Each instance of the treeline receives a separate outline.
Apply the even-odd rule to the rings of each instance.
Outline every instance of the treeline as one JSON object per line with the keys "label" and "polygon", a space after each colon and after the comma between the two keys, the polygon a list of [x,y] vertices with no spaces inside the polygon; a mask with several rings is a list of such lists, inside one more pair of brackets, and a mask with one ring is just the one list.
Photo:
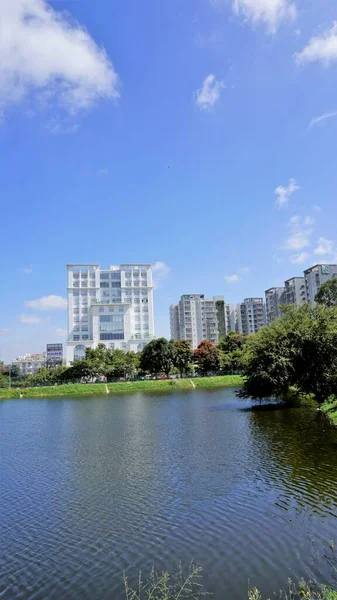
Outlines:
{"label": "treeline", "polygon": [[[14,386],[53,385],[67,383],[92,382],[98,380],[113,381],[117,379],[133,379],[146,376],[167,377],[171,375],[189,376],[223,373],[241,373],[243,368],[243,349],[247,339],[240,334],[230,333],[216,345],[206,340],[201,343],[194,352],[189,342],[184,340],[176,341],[159,338],[148,343],[141,353],[135,353],[109,349],[103,344],[99,344],[95,349],[87,347],[84,359],[76,361],[69,367],[61,366],[53,368],[41,368],[39,372],[23,378],[17,370],[12,371],[12,382]],[[9,373],[7,368],[2,365],[2,373],[0,373],[0,387],[9,387]]]}

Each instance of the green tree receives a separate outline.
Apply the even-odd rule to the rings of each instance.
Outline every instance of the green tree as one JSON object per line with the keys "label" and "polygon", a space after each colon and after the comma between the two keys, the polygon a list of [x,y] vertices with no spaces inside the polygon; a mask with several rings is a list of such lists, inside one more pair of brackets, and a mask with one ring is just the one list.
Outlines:
{"label": "green tree", "polygon": [[248,338],[248,337],[238,333],[231,331],[224,337],[219,340],[218,347],[221,351],[226,353],[231,352],[238,349],[242,349]]}
{"label": "green tree", "polygon": [[247,378],[239,395],[245,398],[261,399],[280,396],[287,392],[290,386],[295,386],[299,392],[307,394],[314,394],[319,403],[324,402],[329,396],[337,391],[337,308],[329,308],[319,305],[312,308],[307,305],[299,308],[287,307],[284,311],[283,316],[267,327],[262,329],[248,340],[245,350],[245,374]]}
{"label": "green tree", "polygon": [[164,373],[168,376],[173,366],[174,352],[174,342],[168,340],[164,338],[159,338],[149,342],[145,347],[141,353],[139,365],[141,370],[146,372],[158,374],[160,373]]}
{"label": "green tree", "polygon": [[173,364],[179,371],[181,377],[185,374],[189,372],[193,358],[193,352],[190,343],[186,340],[177,340],[173,342],[174,355],[173,356]]}
{"label": "green tree", "polygon": [[327,307],[337,306],[337,277],[327,281],[322,285],[320,289],[316,295],[315,300],[318,303],[323,305]]}
{"label": "green tree", "polygon": [[209,341],[205,340],[200,343],[198,347],[194,352],[194,360],[197,366],[199,372],[203,373],[212,372],[217,372],[220,367],[220,351],[215,344]]}

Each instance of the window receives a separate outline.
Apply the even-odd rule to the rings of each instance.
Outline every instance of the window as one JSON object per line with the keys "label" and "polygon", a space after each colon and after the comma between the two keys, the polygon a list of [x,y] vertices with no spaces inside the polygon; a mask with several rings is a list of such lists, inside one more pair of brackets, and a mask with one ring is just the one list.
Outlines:
{"label": "window", "polygon": [[101,308],[100,306],[99,311],[100,313],[104,312],[104,308]]}
{"label": "window", "polygon": [[90,290],[89,292],[89,296],[92,297],[96,297],[96,294],[95,290]]}
{"label": "window", "polygon": [[124,338],[124,334],[122,333],[114,333],[108,332],[110,333],[100,333],[100,339],[101,341],[110,340],[123,340]]}
{"label": "window", "polygon": [[95,278],[95,273],[93,272],[92,271],[89,275],[90,278],[93,279]]}
{"label": "window", "polygon": [[101,281],[100,284],[100,288],[109,288],[109,282]]}
{"label": "window", "polygon": [[73,335],[73,340],[75,341],[79,341],[80,337],[79,335]]}
{"label": "window", "polygon": [[109,273],[101,273],[100,275],[100,279],[103,280],[109,279]]}
{"label": "window", "polygon": [[75,297],[79,296],[79,292],[80,291],[76,290],[74,291],[73,292],[73,296]]}
{"label": "window", "polygon": [[124,313],[124,309],[121,307],[120,306],[119,311],[120,313]]}
{"label": "window", "polygon": [[89,336],[86,334],[84,335],[82,335],[82,339],[84,340],[88,340]]}
{"label": "window", "polygon": [[106,290],[104,290],[103,293],[103,297],[108,297],[110,296],[110,292]]}
{"label": "window", "polygon": [[148,303],[148,299],[146,298],[142,298],[142,303]]}
{"label": "window", "polygon": [[83,314],[88,314],[88,308],[83,308],[82,311]]}
{"label": "window", "polygon": [[120,286],[120,282],[116,281],[112,281],[111,283],[111,287],[114,288],[119,288]]}
{"label": "window", "polygon": [[84,358],[85,356],[85,346],[83,345],[76,345],[74,349],[74,360],[80,360]]}
{"label": "window", "polygon": [[120,280],[121,278],[120,272],[112,272],[110,276],[112,278],[110,279]]}
{"label": "window", "polygon": [[147,296],[148,294],[147,290],[142,290],[141,292],[142,296]]}
{"label": "window", "polygon": [[114,312],[115,308],[114,310],[114,307],[109,307],[109,312]]}
{"label": "window", "polygon": [[88,326],[83,326],[82,324],[82,330],[83,332],[87,332],[88,330]]}

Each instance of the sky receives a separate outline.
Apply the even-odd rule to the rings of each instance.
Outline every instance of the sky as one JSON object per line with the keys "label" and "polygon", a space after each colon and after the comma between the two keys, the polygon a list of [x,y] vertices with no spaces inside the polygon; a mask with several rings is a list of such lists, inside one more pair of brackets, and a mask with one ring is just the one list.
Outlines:
{"label": "sky", "polygon": [[169,308],[184,292],[224,296],[227,302],[238,302],[248,296],[262,296],[267,288],[280,284],[316,263],[337,261],[337,180],[336,157],[337,123],[337,6],[335,0],[174,0],[170,2],[125,0],[70,1],[0,0],[0,173],[2,293],[0,297],[0,360],[8,361],[23,353],[44,351],[46,344],[66,340],[66,263],[99,263],[105,269],[111,264],[146,262],[154,263],[156,334],[169,336]]}

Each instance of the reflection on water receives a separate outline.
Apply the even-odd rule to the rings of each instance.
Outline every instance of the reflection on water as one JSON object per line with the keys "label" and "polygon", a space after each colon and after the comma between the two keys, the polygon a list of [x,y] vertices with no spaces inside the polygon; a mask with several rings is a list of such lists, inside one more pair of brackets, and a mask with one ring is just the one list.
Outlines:
{"label": "reflection on water", "polygon": [[337,432],[330,429],[317,412],[301,408],[282,410],[256,410],[236,399],[234,389],[221,391],[199,391],[156,396],[137,395],[125,397],[7,401],[0,404],[1,514],[0,597],[10,599],[22,598],[123,599],[122,573],[126,570],[132,581],[139,569],[148,570],[154,564],[159,569],[173,569],[178,560],[187,565],[193,557],[202,565],[207,588],[215,593],[215,598],[245,599],[249,581],[269,594],[286,583],[288,577],[316,577],[328,582],[332,574],[324,556],[329,540],[337,537]]}

